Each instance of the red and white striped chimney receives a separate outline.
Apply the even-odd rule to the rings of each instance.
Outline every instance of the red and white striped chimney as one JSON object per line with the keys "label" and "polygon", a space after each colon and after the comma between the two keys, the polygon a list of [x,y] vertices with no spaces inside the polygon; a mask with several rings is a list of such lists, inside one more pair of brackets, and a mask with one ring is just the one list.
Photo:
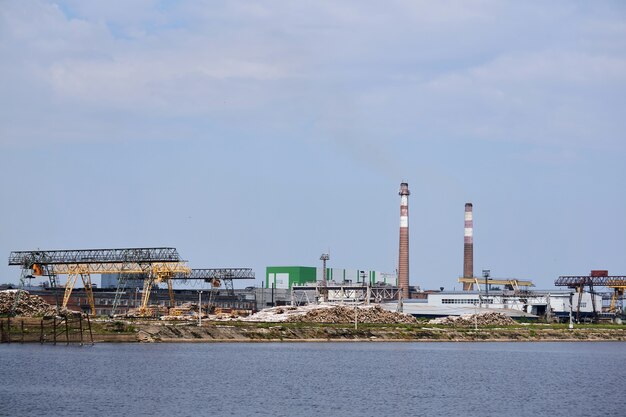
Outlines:
{"label": "red and white striped chimney", "polygon": [[408,197],[410,194],[408,187],[408,183],[401,183],[399,194],[401,198],[400,213],[400,230],[399,253],[398,276],[398,286],[402,291],[402,298],[409,298],[409,232],[408,209]]}
{"label": "red and white striped chimney", "polygon": [[[464,257],[463,278],[473,278],[474,274],[473,271],[473,207],[472,203],[465,203],[465,214],[464,237]],[[463,290],[468,291],[473,290],[473,283],[463,283]]]}

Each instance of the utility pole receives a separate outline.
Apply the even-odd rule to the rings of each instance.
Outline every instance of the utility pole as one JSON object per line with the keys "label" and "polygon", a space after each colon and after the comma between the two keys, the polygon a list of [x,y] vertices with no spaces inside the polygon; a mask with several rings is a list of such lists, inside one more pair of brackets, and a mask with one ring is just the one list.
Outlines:
{"label": "utility pole", "polygon": [[573,299],[573,293],[570,293],[569,301],[569,326],[568,326],[570,330],[573,330],[574,327],[573,322],[573,316],[572,312],[573,306],[572,307]]}
{"label": "utility pole", "polygon": [[203,290],[199,290],[198,295],[199,295],[198,312],[198,326],[200,327],[202,323],[202,303],[201,299]]}
{"label": "utility pole", "polygon": [[474,303],[474,323],[475,331],[479,330],[478,329],[477,318],[477,305],[478,304]]}

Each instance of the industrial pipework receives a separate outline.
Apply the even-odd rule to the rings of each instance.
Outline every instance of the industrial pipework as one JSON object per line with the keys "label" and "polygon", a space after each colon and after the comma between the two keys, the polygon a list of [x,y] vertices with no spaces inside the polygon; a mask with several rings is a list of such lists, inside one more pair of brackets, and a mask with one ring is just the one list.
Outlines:
{"label": "industrial pipework", "polygon": [[408,183],[401,183],[399,194],[401,198],[400,213],[400,228],[399,251],[398,278],[398,286],[402,291],[402,298],[409,298],[409,231],[408,208],[408,197],[410,194]]}
{"label": "industrial pipework", "polygon": [[[472,203],[465,203],[464,242],[464,253],[463,276],[465,278],[473,278],[474,275],[473,270],[473,207]],[[469,291],[473,290],[473,283],[469,282],[463,282],[463,291]]]}

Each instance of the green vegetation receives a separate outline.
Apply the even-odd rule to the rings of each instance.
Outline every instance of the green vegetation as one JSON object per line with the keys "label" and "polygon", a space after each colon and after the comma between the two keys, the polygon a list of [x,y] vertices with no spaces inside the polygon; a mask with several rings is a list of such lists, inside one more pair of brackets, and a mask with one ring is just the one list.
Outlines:
{"label": "green vegetation", "polygon": [[97,321],[91,321],[92,330],[93,334],[131,334],[137,332],[137,327],[133,325],[120,321],[105,322]]}

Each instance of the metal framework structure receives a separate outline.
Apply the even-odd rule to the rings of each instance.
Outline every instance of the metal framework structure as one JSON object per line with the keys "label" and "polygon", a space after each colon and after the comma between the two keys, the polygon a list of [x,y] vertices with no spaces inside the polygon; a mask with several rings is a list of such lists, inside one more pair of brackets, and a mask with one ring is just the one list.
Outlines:
{"label": "metal framework structure", "polygon": [[508,279],[498,279],[488,278],[486,281],[484,277],[461,277],[457,279],[459,283],[468,284],[474,284],[477,286],[477,290],[480,291],[480,285],[482,284],[507,286],[516,291],[520,291],[520,287],[534,287],[533,281],[527,280],[519,280],[514,278]]}
{"label": "metal framework structure", "polygon": [[322,300],[327,301],[328,297],[327,283],[327,262],[330,258],[329,253],[324,253],[319,257],[322,262],[322,280],[317,283],[319,296],[320,296]]}
{"label": "metal framework structure", "polygon": [[234,295],[233,279],[255,279],[255,275],[251,268],[211,268],[209,269],[192,269],[189,275],[174,276],[173,279],[185,284],[190,280],[203,280],[204,282],[211,283],[213,287],[219,287],[222,282],[230,295]]}
{"label": "metal framework structure", "polygon": [[327,302],[364,302],[368,304],[371,302],[378,303],[387,300],[397,299],[399,294],[400,288],[391,286],[377,286],[348,284],[346,285],[338,284],[336,285],[330,285],[323,287],[316,285],[293,286],[291,291],[292,295],[292,303],[298,305],[304,303],[310,303],[309,293],[314,294],[314,299],[318,302],[322,301]]}
{"label": "metal framework structure", "polygon": [[179,254],[175,248],[161,247],[156,248],[135,248],[113,249],[91,249],[69,250],[23,251],[14,251],[10,253],[9,260],[9,266],[17,265],[26,268],[32,268],[33,265],[40,264],[44,265],[67,264],[109,263],[130,262],[141,263],[164,262],[177,262],[181,261]]}
{"label": "metal framework structure", "polygon": [[[608,275],[604,276],[559,276],[555,281],[555,286],[564,286],[575,289],[578,293],[582,293],[586,287],[589,287],[589,292],[593,294],[594,292],[594,287],[605,287],[613,289],[613,292],[609,312],[616,313],[621,310],[621,305],[626,287],[626,276],[613,276]],[[593,303],[594,313],[596,312],[595,302]],[[581,298],[583,297],[579,297],[579,305]]]}
{"label": "metal framework structure", "polygon": [[[19,288],[23,288],[25,280],[33,276],[48,276],[52,288],[56,288],[57,275],[68,275],[63,300],[62,307],[66,307],[77,279],[80,275],[83,282],[92,313],[96,315],[91,274],[98,273],[119,273],[121,277],[127,274],[142,274],[147,278],[144,282],[144,291],[142,295],[142,309],[146,309],[152,285],[156,282],[167,281],[171,298],[173,294],[171,279],[174,275],[182,276],[191,272],[185,261],[181,260],[176,248],[159,247],[151,248],[97,249],[29,251],[14,251],[9,255],[9,266],[21,266],[22,270]],[[20,293],[18,290],[13,310],[17,305]]]}
{"label": "metal framework structure", "polygon": [[224,280],[241,279],[254,279],[255,275],[251,268],[217,268],[197,269],[193,268],[189,274],[178,275],[173,277],[174,279],[182,281],[189,280],[196,280],[201,279],[209,282],[214,279]]}
{"label": "metal framework structure", "polygon": [[[255,275],[251,268],[206,268],[204,269],[190,269],[183,271],[173,273],[167,281],[171,307],[175,306],[175,301],[173,287],[173,282],[184,283],[200,280],[211,284],[211,289],[209,293],[209,301],[215,296],[213,289],[219,287],[223,283],[229,294],[234,297],[234,290],[233,279],[255,279]],[[145,311],[147,308],[150,295],[150,291],[155,281],[150,279],[150,274],[140,274],[131,276],[133,280],[144,280],[144,288],[142,294],[142,299],[141,308]],[[112,309],[113,313],[118,307],[126,288],[127,276],[121,275],[120,276]]]}

